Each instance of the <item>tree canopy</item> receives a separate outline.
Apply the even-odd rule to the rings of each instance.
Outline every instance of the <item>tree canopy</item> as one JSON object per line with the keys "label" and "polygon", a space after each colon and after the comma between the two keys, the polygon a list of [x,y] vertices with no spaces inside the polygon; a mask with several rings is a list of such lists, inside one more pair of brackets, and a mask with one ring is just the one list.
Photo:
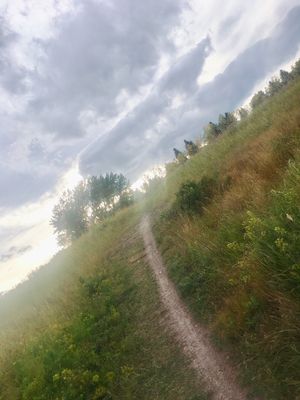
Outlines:
{"label": "tree canopy", "polygon": [[130,188],[130,184],[128,180],[124,175],[110,172],[104,175],[97,176],[93,176],[81,182],[72,190],[65,191],[60,198],[58,204],[55,205],[50,223],[53,227],[58,239],[58,243],[62,246],[68,245],[78,238],[87,231],[90,224],[98,222],[104,219],[117,209],[129,206],[133,201],[133,194]]}

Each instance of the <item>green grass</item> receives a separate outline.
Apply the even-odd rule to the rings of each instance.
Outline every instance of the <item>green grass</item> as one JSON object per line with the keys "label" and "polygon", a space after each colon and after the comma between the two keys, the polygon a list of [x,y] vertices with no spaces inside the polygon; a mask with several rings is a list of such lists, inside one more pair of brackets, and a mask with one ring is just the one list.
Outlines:
{"label": "green grass", "polygon": [[[155,224],[155,233],[170,275],[197,319],[208,325],[216,344],[228,351],[240,374],[240,379],[249,385],[251,393],[265,399],[300,398],[300,207],[300,84],[299,79],[255,111],[245,120],[203,149],[183,165],[170,164],[166,179],[149,198],[146,207],[160,212]],[[178,197],[187,182],[199,182],[204,177],[213,178],[218,187],[209,203],[204,207],[199,205],[198,210],[177,207]],[[193,199],[193,205],[197,204],[197,199]]]}
{"label": "green grass", "polygon": [[[207,398],[199,388],[194,375],[164,324],[165,313],[160,304],[156,285],[143,257],[143,245],[136,231],[136,226],[139,220],[139,214],[134,208],[122,212],[102,226],[97,226],[70,248],[54,259],[52,263],[35,274],[20,290],[17,297],[13,291],[9,297],[10,312],[14,315],[2,328],[0,375],[0,399],[6,400],[103,399],[178,399],[187,400]],[[23,303],[26,315],[22,318],[14,313]],[[2,308],[2,317],[7,308],[7,302]]]}

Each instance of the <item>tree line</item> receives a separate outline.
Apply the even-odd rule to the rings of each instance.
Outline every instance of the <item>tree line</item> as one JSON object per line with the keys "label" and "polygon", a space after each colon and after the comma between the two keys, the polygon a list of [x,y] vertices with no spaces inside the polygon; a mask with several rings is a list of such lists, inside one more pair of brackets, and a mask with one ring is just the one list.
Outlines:
{"label": "tree line", "polygon": [[[82,181],[72,190],[65,191],[54,208],[51,223],[58,238],[58,243],[63,246],[70,244],[88,230],[90,225],[102,221],[118,209],[126,207],[133,203],[133,195],[128,179],[123,175],[110,172],[104,175],[90,177]],[[236,126],[241,121],[248,117],[250,112],[264,103],[285,87],[291,81],[300,76],[300,60],[298,60],[292,68],[290,73],[284,70],[280,70],[279,77],[275,77],[270,80],[266,89],[256,92],[251,100],[249,109],[243,107],[234,112],[226,112],[218,116],[218,122],[209,122],[204,128],[204,139],[208,143],[215,139],[226,131]],[[191,140],[184,140],[185,150],[181,151],[176,148],[173,149],[175,156],[177,162],[181,164],[199,152],[200,147]]]}
{"label": "tree line", "polygon": [[[269,82],[265,90],[261,90],[254,94],[251,100],[249,109],[242,107],[233,112],[225,112],[224,114],[220,114],[218,118],[218,122],[209,122],[204,128],[204,140],[208,143],[215,139],[229,129],[234,127],[241,121],[248,117],[249,113],[264,103],[285,87],[292,81],[296,79],[300,76],[300,60],[298,60],[292,67],[290,72],[281,69],[278,77],[273,77]],[[182,163],[199,151],[199,147],[191,141],[184,140],[185,146],[185,151],[181,151],[175,148],[173,149],[177,162]]]}
{"label": "tree line", "polygon": [[82,181],[72,190],[68,190],[63,193],[53,210],[52,217],[50,222],[53,227],[57,237],[59,245],[63,246],[67,246],[87,231],[90,225],[102,221],[118,209],[126,207],[133,203],[133,193],[130,187],[129,180],[122,174],[118,174],[110,172],[99,176],[92,176]]}

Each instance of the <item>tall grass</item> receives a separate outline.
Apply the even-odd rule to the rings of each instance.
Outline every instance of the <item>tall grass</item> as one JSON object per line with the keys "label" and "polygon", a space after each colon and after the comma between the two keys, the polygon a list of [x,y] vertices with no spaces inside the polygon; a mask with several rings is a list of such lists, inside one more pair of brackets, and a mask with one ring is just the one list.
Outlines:
{"label": "tall grass", "polygon": [[28,282],[10,294],[2,306],[1,315],[6,321],[1,328],[0,377],[0,400],[46,400],[63,399],[68,400],[151,399],[205,399],[201,392],[192,372],[162,322],[164,318],[154,280],[143,258],[143,245],[136,230],[139,214],[134,207],[120,212],[104,224],[96,227],[77,241],[73,246],[59,255],[46,267],[35,273]]}
{"label": "tall grass", "polygon": [[[169,167],[165,183],[157,193],[153,193],[148,207],[156,203],[155,210],[160,209],[160,218],[156,218],[155,225],[156,236],[171,276],[197,318],[207,323],[217,344],[228,350],[241,372],[241,378],[251,386],[254,394],[266,399],[300,398],[300,220],[300,84],[299,79],[263,105],[253,111],[248,118],[207,146],[183,165],[173,165]],[[176,195],[187,182],[198,182],[205,177],[213,178],[219,187],[209,204],[191,212],[176,207]]]}

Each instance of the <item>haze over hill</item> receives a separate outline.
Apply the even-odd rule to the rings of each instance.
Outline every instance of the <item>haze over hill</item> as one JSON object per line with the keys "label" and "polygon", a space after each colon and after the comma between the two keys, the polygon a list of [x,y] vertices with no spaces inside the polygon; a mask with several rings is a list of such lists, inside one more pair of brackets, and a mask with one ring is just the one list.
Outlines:
{"label": "haze over hill", "polygon": [[271,0],[263,3],[257,0],[248,4],[235,0],[222,4],[218,0],[205,2],[176,0],[140,2],[133,0],[107,2],[98,0],[76,1],[71,0],[34,2],[24,1],[1,1],[0,68],[1,72],[0,135],[1,168],[0,181],[0,289],[7,289],[23,278],[29,271],[48,259],[58,249],[48,223],[52,208],[63,188],[76,184],[82,175],[103,173],[111,170],[124,173],[133,181],[149,167],[170,159],[172,147],[177,146],[184,139],[201,135],[203,125],[217,117],[218,113],[234,109],[245,100],[262,81],[297,56],[300,40],[300,1]]}

